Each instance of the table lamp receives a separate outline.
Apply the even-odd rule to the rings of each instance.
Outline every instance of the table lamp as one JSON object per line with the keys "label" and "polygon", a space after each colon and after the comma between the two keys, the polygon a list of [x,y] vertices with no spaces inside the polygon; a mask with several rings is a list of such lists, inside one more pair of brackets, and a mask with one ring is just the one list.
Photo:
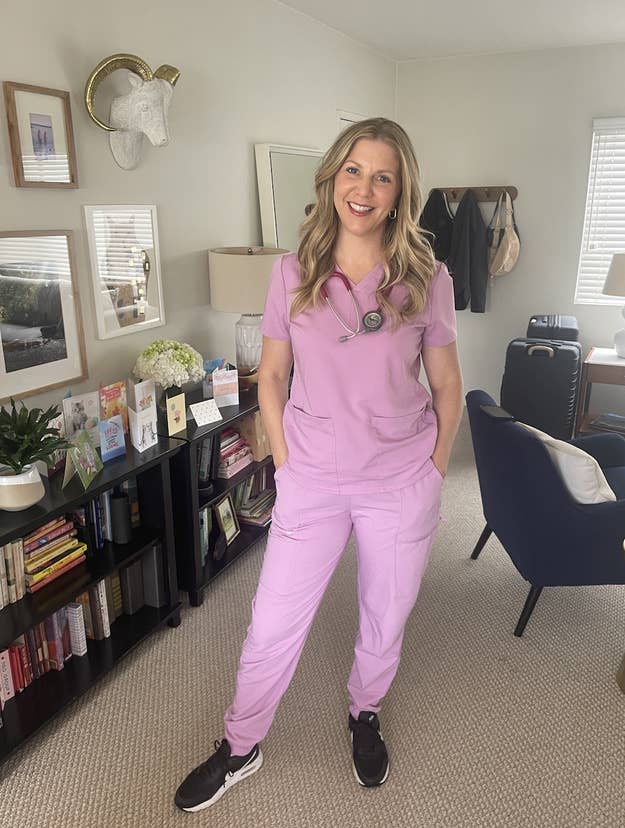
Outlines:
{"label": "table lamp", "polygon": [[260,329],[269,279],[274,262],[281,256],[289,251],[277,248],[253,247],[226,247],[209,250],[209,268],[210,304],[217,311],[242,314],[235,327],[236,363],[240,378],[250,377],[256,374],[259,365],[262,346],[262,335]]}
{"label": "table lamp", "polygon": [[[604,295],[625,297],[625,253],[614,253],[611,262],[602,291]],[[625,327],[614,334],[614,345],[616,353],[620,358],[625,358]],[[625,318],[625,306],[622,311],[622,314]]]}

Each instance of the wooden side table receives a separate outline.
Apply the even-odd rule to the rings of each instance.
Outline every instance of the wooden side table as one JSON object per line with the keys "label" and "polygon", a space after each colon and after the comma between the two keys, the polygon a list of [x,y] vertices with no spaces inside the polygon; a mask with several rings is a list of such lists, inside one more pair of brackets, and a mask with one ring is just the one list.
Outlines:
{"label": "wooden side table", "polygon": [[625,359],[617,356],[614,348],[597,347],[593,346],[584,360],[582,368],[582,376],[578,400],[578,406],[576,422],[576,434],[581,434],[599,431],[590,425],[592,419],[598,416],[597,412],[591,413],[589,409],[593,383],[625,386]]}

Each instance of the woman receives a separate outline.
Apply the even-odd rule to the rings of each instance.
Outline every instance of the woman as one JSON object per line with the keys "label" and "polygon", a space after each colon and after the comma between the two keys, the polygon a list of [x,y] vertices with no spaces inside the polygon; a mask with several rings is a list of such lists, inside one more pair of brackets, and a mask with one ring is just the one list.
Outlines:
{"label": "woman", "polygon": [[[273,269],[262,326],[264,338],[259,380],[259,401],[276,468],[277,499],[251,621],[241,655],[235,697],[225,716],[225,739],[215,743],[216,752],[186,778],[176,793],[176,805],[191,812],[215,803],[227,789],[262,766],[260,742],[268,731],[279,702],[292,677],[316,610],[353,529],[357,544],[360,625],[348,688],[351,701],[348,718],[354,774],[361,785],[373,788],[386,780],[390,766],[377,714],[397,670],[405,623],[415,602],[439,518],[441,488],[461,414],[462,383],[456,348],[453,285],[445,266],[437,263],[418,223],[421,205],[418,165],[408,136],[398,124],[380,117],[353,124],[342,133],[322,161],[315,178],[316,202],[303,224],[299,253],[282,257]],[[423,359],[432,397],[417,380]],[[289,399],[288,382],[294,359],[295,370]]]}

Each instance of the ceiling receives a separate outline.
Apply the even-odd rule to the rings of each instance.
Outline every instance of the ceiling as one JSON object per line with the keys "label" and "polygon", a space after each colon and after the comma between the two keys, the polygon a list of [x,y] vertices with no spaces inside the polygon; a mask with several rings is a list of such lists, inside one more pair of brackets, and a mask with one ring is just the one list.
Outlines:
{"label": "ceiling", "polygon": [[625,42],[625,2],[618,0],[527,0],[513,3],[508,0],[427,0],[387,0],[375,3],[364,0],[279,0],[283,4],[343,33],[393,60],[429,59],[472,54],[520,51],[621,42]]}

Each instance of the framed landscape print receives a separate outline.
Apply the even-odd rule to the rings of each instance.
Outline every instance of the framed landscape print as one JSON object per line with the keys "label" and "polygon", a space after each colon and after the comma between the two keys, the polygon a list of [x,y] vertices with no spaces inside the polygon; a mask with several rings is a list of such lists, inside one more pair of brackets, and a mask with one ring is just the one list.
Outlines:
{"label": "framed landscape print", "polygon": [[161,280],[156,206],[150,205],[100,205],[84,207],[89,246],[98,339],[108,339],[164,325],[165,317]]}
{"label": "framed landscape print", "polygon": [[69,93],[63,91],[5,81],[3,85],[15,185],[19,187],[78,188],[78,178]]}
{"label": "framed landscape print", "polygon": [[0,233],[0,402],[11,397],[18,398],[81,380],[87,376],[85,352],[75,271],[72,231],[13,231]]}

